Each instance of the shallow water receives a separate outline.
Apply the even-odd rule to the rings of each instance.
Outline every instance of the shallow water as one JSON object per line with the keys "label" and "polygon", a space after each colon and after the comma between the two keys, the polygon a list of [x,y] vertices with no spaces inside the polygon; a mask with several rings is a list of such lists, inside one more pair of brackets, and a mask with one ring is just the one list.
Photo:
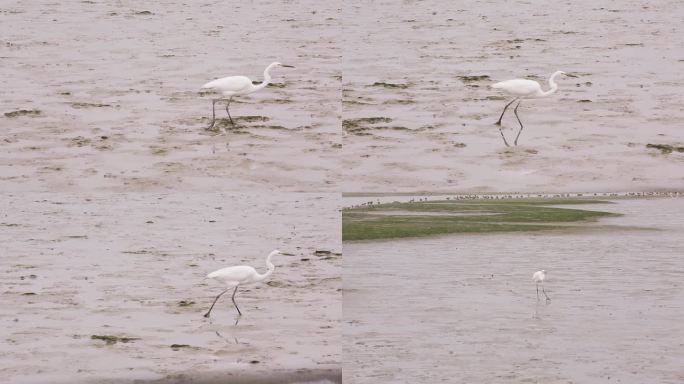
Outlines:
{"label": "shallow water", "polygon": [[[344,379],[350,383],[440,382],[459,383],[487,382],[498,383],[523,382],[642,382],[679,383],[684,379],[683,330],[679,325],[684,312],[684,264],[682,260],[684,228],[684,198],[663,199],[618,200],[615,204],[592,205],[593,209],[624,213],[624,217],[604,219],[600,222],[617,225],[656,228],[652,230],[629,229],[595,232],[471,235],[445,236],[414,240],[344,243]],[[552,302],[538,301],[531,275],[539,269],[547,269],[546,290]]]}
{"label": "shallow water", "polygon": [[[0,339],[0,372],[5,383],[113,381],[162,379],[178,372],[200,381],[204,374],[255,377],[281,372],[330,370],[333,378],[340,369],[341,268],[338,202],[332,194],[258,194],[252,191],[244,194],[195,193],[191,195],[141,194],[65,194],[27,193],[1,196],[0,241],[3,245],[0,275]],[[263,274],[265,257],[275,247],[288,254],[273,258],[276,269],[268,282],[239,289],[236,299],[244,314],[235,327],[236,312],[227,294],[216,305],[209,320],[202,316],[223,287],[216,281],[205,279],[207,273],[229,265],[252,265]],[[93,334],[133,337],[140,339],[111,345],[90,338]],[[189,346],[174,351],[170,345],[185,344]],[[181,301],[195,302],[189,306],[179,306]],[[316,255],[315,250],[333,252]],[[306,375],[294,376],[303,381]]]}

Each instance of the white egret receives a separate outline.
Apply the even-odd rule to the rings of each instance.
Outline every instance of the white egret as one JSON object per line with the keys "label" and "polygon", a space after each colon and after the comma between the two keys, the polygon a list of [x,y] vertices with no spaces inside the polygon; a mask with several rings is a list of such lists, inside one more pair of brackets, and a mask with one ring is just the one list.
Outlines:
{"label": "white egret", "polygon": [[529,98],[540,98],[549,96],[557,91],[558,87],[554,79],[559,75],[566,73],[562,71],[555,71],[550,77],[548,81],[550,89],[546,91],[542,91],[541,85],[535,81],[527,79],[515,79],[503,81],[490,86],[495,89],[500,89],[516,97],[506,105],[499,119],[495,124],[499,126],[500,133],[506,146],[510,146],[506,140],[501,127],[501,121],[508,107],[517,100],[519,102],[514,109],[514,113],[520,125],[520,128],[514,142],[516,146],[518,139],[523,128],[523,125],[517,113],[518,108],[522,99]]}
{"label": "white egret", "polygon": [[232,288],[234,288],[232,299],[240,317],[242,314],[235,300],[236,293],[239,286],[251,284],[259,282],[269,277],[273,272],[275,267],[271,262],[272,257],[281,253],[277,250],[273,250],[266,258],[266,265],[268,269],[264,274],[259,274],[252,266],[235,266],[223,268],[207,274],[207,278],[212,278],[220,281],[227,285],[227,288],[217,296],[209,310],[203,317],[209,317],[212,310],[217,301],[221,296]]}
{"label": "white egret", "polygon": [[532,277],[535,282],[537,286],[537,297],[539,301],[539,290],[538,292],[539,285],[541,282],[542,289],[547,301],[550,301],[550,299],[546,293],[544,289],[544,281],[546,277],[546,272],[545,270],[542,270],[535,272]]}
{"label": "white egret", "polygon": [[[245,95],[258,91],[264,88],[270,83],[271,79],[269,71],[273,68],[278,66],[285,67],[294,68],[293,66],[282,64],[278,62],[272,62],[264,71],[264,79],[260,84],[254,85],[251,79],[245,76],[232,76],[220,78],[209,82],[200,87],[204,90],[212,91],[219,94],[228,99],[226,109],[230,121],[233,126],[235,126],[229,111],[229,106],[234,96]],[[210,125],[207,129],[210,130],[214,127],[215,121],[215,103],[223,98],[217,99],[212,99],[212,121]]]}

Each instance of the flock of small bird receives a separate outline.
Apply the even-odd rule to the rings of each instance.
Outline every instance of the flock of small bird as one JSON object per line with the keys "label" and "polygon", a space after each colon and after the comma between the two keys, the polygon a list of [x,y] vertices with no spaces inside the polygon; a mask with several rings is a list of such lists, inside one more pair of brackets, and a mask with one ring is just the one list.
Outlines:
{"label": "flock of small bird", "polygon": [[[259,84],[255,85],[251,79],[245,76],[232,76],[220,78],[209,82],[205,84],[201,87],[203,91],[211,92],[222,97],[212,99],[212,121],[207,129],[212,130],[216,122],[215,108],[216,102],[223,100],[227,100],[226,109],[231,125],[235,126],[229,110],[229,106],[234,96],[247,95],[265,88],[271,82],[270,70],[276,67],[286,67],[293,68],[293,66],[282,64],[278,62],[272,62],[264,71],[264,80]],[[549,89],[543,92],[541,85],[536,81],[527,79],[515,79],[503,81],[491,85],[492,88],[501,90],[515,97],[507,103],[498,120],[495,124],[498,125],[504,144],[508,147],[510,146],[501,128],[501,122],[508,107],[517,101],[514,112],[520,127],[514,141],[514,145],[517,146],[518,140],[523,129],[523,125],[517,111],[520,104],[523,99],[539,98],[548,97],[557,91],[558,86],[555,80],[557,76],[566,74],[562,71],[556,71],[550,77],[548,81]]]}

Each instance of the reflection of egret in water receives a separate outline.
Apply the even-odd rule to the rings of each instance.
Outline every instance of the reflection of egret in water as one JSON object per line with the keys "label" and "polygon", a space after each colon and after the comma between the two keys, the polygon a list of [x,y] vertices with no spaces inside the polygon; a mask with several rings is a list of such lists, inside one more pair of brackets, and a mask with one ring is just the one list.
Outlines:
{"label": "reflection of egret in water", "polygon": [[542,305],[540,301],[537,301],[535,305],[535,309],[533,317],[535,319],[540,319],[540,307],[542,310],[542,315],[543,313],[543,309],[544,311],[549,303],[548,302]]}
{"label": "reflection of egret in water", "polygon": [[546,272],[545,270],[542,270],[535,272],[532,277],[536,284],[537,288],[537,299],[540,300],[539,293],[539,285],[540,283],[542,287],[542,291],[545,296],[547,301],[550,301],[550,299],[546,293],[544,287],[544,282],[546,278]]}
{"label": "reflection of egret in water", "polygon": [[[231,343],[230,339],[222,334],[219,327],[218,326],[216,327],[212,327],[213,330],[216,336],[225,341],[228,343]],[[232,335],[233,337],[234,342],[236,345],[240,343],[236,335]],[[213,319],[209,318],[209,324],[213,326],[214,324]],[[235,328],[232,329],[235,330]]]}

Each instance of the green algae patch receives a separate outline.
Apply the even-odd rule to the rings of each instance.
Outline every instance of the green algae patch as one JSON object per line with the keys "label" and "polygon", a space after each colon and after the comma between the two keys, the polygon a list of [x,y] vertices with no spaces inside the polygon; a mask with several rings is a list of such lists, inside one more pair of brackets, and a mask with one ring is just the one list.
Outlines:
{"label": "green algae patch", "polygon": [[488,80],[491,78],[487,75],[472,75],[468,76],[457,76],[458,79],[465,83],[473,83]]}
{"label": "green algae patch", "polygon": [[77,109],[92,108],[97,108],[110,107],[113,105],[101,103],[78,102],[70,102],[66,104],[68,104],[73,108]]}
{"label": "green algae patch", "polygon": [[342,125],[343,129],[348,133],[354,134],[358,134],[369,129],[372,129],[374,125],[382,123],[388,123],[392,122],[392,118],[382,117],[364,117],[366,118],[348,119],[343,120]]}
{"label": "green algae patch", "polygon": [[270,118],[265,116],[251,115],[248,115],[244,116],[238,116],[233,118],[234,121],[239,122],[249,123],[258,122],[266,122],[270,120]]}
{"label": "green algae patch", "polygon": [[182,349],[189,350],[198,350],[201,348],[185,344],[173,344],[169,347],[174,351],[178,351]]}
{"label": "green algae patch", "polygon": [[669,154],[673,152],[673,151],[680,152],[684,152],[684,146],[676,146],[665,144],[649,144],[651,143],[645,145],[648,148],[660,150],[662,154]]}
{"label": "green algae patch", "polygon": [[371,83],[370,87],[379,87],[391,89],[405,89],[409,87],[409,85],[407,84],[394,83],[382,82],[376,82],[372,84]]}
{"label": "green algae patch", "polygon": [[123,337],[108,335],[91,335],[91,339],[94,340],[99,340],[104,341],[108,345],[112,345],[117,343],[118,342],[127,343],[133,341],[138,340],[141,338],[129,337]]}
{"label": "green algae patch", "polygon": [[4,115],[5,117],[12,118],[23,116],[37,116],[41,115],[41,111],[37,109],[34,109],[30,110],[20,110],[8,112],[5,112]]}
{"label": "green algae patch", "polygon": [[457,201],[451,200],[377,204],[343,209],[343,241],[374,240],[417,237],[462,233],[525,232],[557,229],[580,228],[585,227],[601,218],[621,216],[619,214],[581,209],[553,207],[557,205],[578,205],[610,202],[600,200],[586,199],[512,199],[508,200],[497,200]]}

